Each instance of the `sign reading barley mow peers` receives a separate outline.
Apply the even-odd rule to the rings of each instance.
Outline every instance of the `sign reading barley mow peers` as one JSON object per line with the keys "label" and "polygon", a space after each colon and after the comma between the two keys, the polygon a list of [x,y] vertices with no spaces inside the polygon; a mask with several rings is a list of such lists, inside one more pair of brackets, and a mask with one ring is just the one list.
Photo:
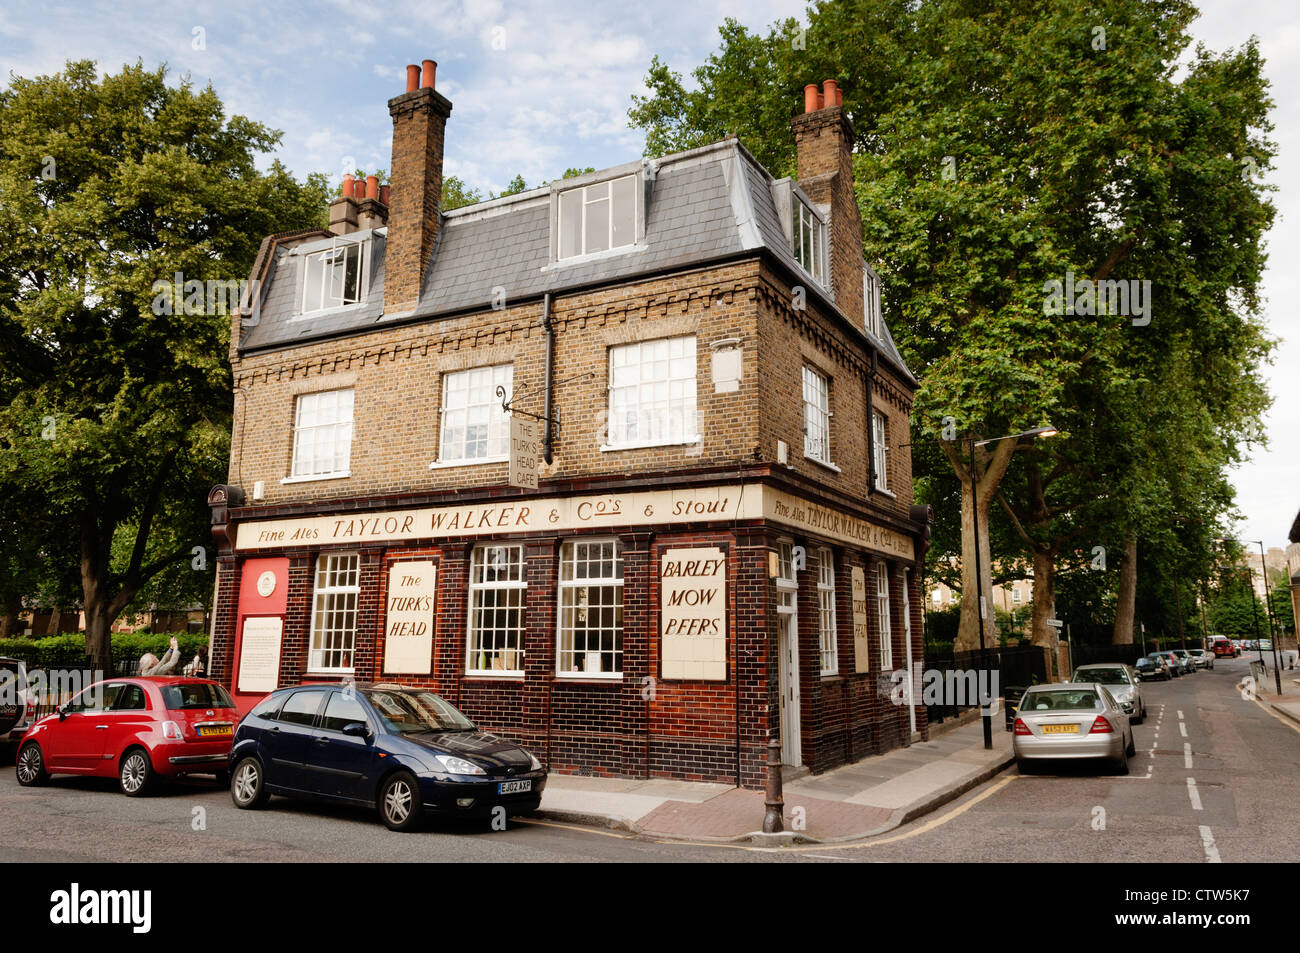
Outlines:
{"label": "sign reading barley mow peers", "polygon": [[660,569],[662,678],[669,679],[726,680],[726,588],[725,555],[719,547],[666,550],[662,555]]}
{"label": "sign reading barley mow peers", "polygon": [[539,422],[527,418],[511,416],[508,483],[512,486],[537,490],[539,484]]}
{"label": "sign reading barley mow peers", "polygon": [[855,565],[851,571],[851,588],[854,650],[855,656],[855,672],[860,673],[869,671],[869,650],[867,592],[864,568]]}
{"label": "sign reading barley mow peers", "polygon": [[383,671],[389,673],[430,674],[434,626],[436,566],[432,561],[405,561],[392,564],[389,571]]}
{"label": "sign reading barley mow peers", "polygon": [[249,617],[244,620],[241,643],[237,691],[243,693],[270,692],[278,687],[283,619],[277,617]]}

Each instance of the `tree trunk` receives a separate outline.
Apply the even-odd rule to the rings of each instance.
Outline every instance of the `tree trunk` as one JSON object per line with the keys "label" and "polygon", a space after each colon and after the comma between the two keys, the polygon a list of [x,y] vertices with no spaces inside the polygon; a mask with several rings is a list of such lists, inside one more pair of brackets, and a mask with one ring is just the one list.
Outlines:
{"label": "tree trunk", "polygon": [[55,636],[60,634],[62,619],[62,613],[60,607],[56,605],[52,608],[47,630],[47,635]]}
{"label": "tree trunk", "polygon": [[1059,630],[1047,624],[1047,620],[1054,617],[1055,567],[1055,552],[1036,548],[1033,552],[1033,597],[1031,623],[1031,643],[1044,651],[1047,676],[1051,679],[1059,643]]}
{"label": "tree trunk", "polygon": [[1115,620],[1112,641],[1112,645],[1132,645],[1134,641],[1134,622],[1137,576],[1137,540],[1133,537],[1128,537],[1125,541],[1125,549],[1121,569]]}
{"label": "tree trunk", "polygon": [[[962,595],[959,628],[953,651],[977,651],[981,646],[977,593],[983,593],[986,607],[983,629],[985,648],[996,648],[999,644],[996,617],[992,607],[992,575],[989,544],[988,519],[991,503],[1010,462],[1016,441],[1009,440],[995,445],[993,452],[977,451],[977,456],[983,452],[986,463],[982,474],[976,461],[977,497],[973,497],[970,470],[960,455],[960,444],[949,442],[942,445],[961,482],[962,506],[962,556],[961,565]],[[975,545],[975,506],[978,506],[980,579],[977,587]]]}

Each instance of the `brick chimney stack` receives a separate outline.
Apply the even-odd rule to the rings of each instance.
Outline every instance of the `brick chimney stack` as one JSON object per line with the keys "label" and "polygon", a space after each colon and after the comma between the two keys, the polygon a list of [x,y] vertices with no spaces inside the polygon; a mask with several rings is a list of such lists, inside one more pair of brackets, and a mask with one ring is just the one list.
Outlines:
{"label": "brick chimney stack", "polygon": [[830,208],[829,241],[831,286],[836,303],[849,319],[860,325],[864,320],[862,236],[862,221],[853,186],[852,151],[855,133],[842,107],[842,94],[835,79],[826,79],[820,91],[814,83],[805,87],[805,112],[795,117],[792,124],[797,150],[798,185],[817,205]]}
{"label": "brick chimney stack", "polygon": [[393,123],[393,140],[390,178],[391,188],[385,261],[384,313],[391,316],[415,310],[426,270],[436,242],[440,221],[445,126],[453,104],[434,89],[436,62],[424,59],[422,66],[407,66],[407,92],[388,101]]}

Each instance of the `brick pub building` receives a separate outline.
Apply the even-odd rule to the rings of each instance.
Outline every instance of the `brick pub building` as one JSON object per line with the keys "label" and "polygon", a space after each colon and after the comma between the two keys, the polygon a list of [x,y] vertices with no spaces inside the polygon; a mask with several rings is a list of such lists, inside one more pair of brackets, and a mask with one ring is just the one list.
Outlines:
{"label": "brick pub building", "polygon": [[[219,560],[211,669],[245,706],[279,684],[351,678],[430,686],[486,728],[527,745],[555,771],[626,777],[660,776],[761,786],[768,731],[779,732],[784,762],[820,771],[926,737],[925,708],[908,706],[888,677],[922,659],[919,564],[927,528],[912,505],[908,418],[915,384],[880,317],[878,278],[864,260],[850,164],[853,132],[834,81],[805,89],[804,111],[793,119],[799,178],[775,180],[734,138],[447,212],[440,211],[444,133],[453,105],[434,89],[434,63],[408,68],[407,91],[388,102],[394,126],[390,187],[348,179],[330,207],[330,229],[266,237],[230,344],[236,401],[229,481],[209,495]],[[537,488],[510,484],[511,420],[542,420]]]}

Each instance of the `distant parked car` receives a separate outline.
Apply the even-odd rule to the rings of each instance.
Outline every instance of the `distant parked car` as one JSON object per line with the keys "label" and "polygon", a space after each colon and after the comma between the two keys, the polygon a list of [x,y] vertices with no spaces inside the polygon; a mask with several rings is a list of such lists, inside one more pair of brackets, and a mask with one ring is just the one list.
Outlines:
{"label": "distant parked car", "polygon": [[1226,637],[1218,636],[1211,639],[1211,649],[1215,658],[1234,658],[1239,653],[1234,642]]}
{"label": "distant parked car", "polygon": [[1105,685],[1130,718],[1132,724],[1139,724],[1145,721],[1146,711],[1144,700],[1142,696],[1139,677],[1135,669],[1122,663],[1096,663],[1078,667],[1068,681],[1075,683],[1095,683]]}
{"label": "distant parked car", "polygon": [[1177,659],[1169,653],[1156,651],[1149,654],[1148,657],[1158,661],[1164,665],[1171,677],[1179,677],[1182,673],[1181,667]]}
{"label": "distant parked car", "polygon": [[4,747],[6,756],[15,750],[18,743],[35,720],[36,704],[35,695],[28,682],[26,664],[22,659],[0,657],[0,747]]}
{"label": "distant parked car", "polygon": [[1170,651],[1177,661],[1183,674],[1192,674],[1199,666],[1195,665],[1195,661],[1189,650],[1179,649],[1175,649]]}
{"label": "distant parked car", "polygon": [[1259,641],[1259,648],[1263,651],[1271,651],[1273,647],[1272,643],[1270,639],[1265,639]]}
{"label": "distant parked car", "polygon": [[26,787],[45,783],[51,774],[72,774],[118,778],[120,790],[129,797],[147,795],[157,778],[190,773],[215,773],[222,785],[237,716],[232,699],[219,683],[201,678],[169,677],[113,678],[95,683],[50,715],[36,722],[22,739],[17,758],[16,770],[18,782]]}
{"label": "distant parked car", "polygon": [[1067,683],[1031,686],[1021,700],[1013,728],[1013,750],[1019,770],[1024,774],[1036,762],[1055,759],[1108,759],[1119,774],[1129,774],[1128,758],[1136,754],[1130,719],[1104,685]]}
{"label": "distant parked car", "polygon": [[335,685],[307,685],[278,689],[253,708],[238,728],[230,756],[232,800],[241,809],[261,808],[272,794],[330,800],[372,807],[391,830],[406,831],[417,828],[426,814],[472,817],[492,816],[499,808],[512,815],[537,809],[547,778],[541,762],[520,745],[483,731],[447,701],[425,689],[386,684],[359,683],[349,688]]}
{"label": "distant parked car", "polygon": [[1213,669],[1214,665],[1214,654],[1203,649],[1196,648],[1187,650],[1191,657],[1195,666],[1199,668]]}
{"label": "distant parked car", "polygon": [[1148,657],[1144,657],[1136,660],[1134,667],[1140,679],[1144,681],[1151,680],[1169,680],[1170,676],[1166,666],[1159,660]]}

